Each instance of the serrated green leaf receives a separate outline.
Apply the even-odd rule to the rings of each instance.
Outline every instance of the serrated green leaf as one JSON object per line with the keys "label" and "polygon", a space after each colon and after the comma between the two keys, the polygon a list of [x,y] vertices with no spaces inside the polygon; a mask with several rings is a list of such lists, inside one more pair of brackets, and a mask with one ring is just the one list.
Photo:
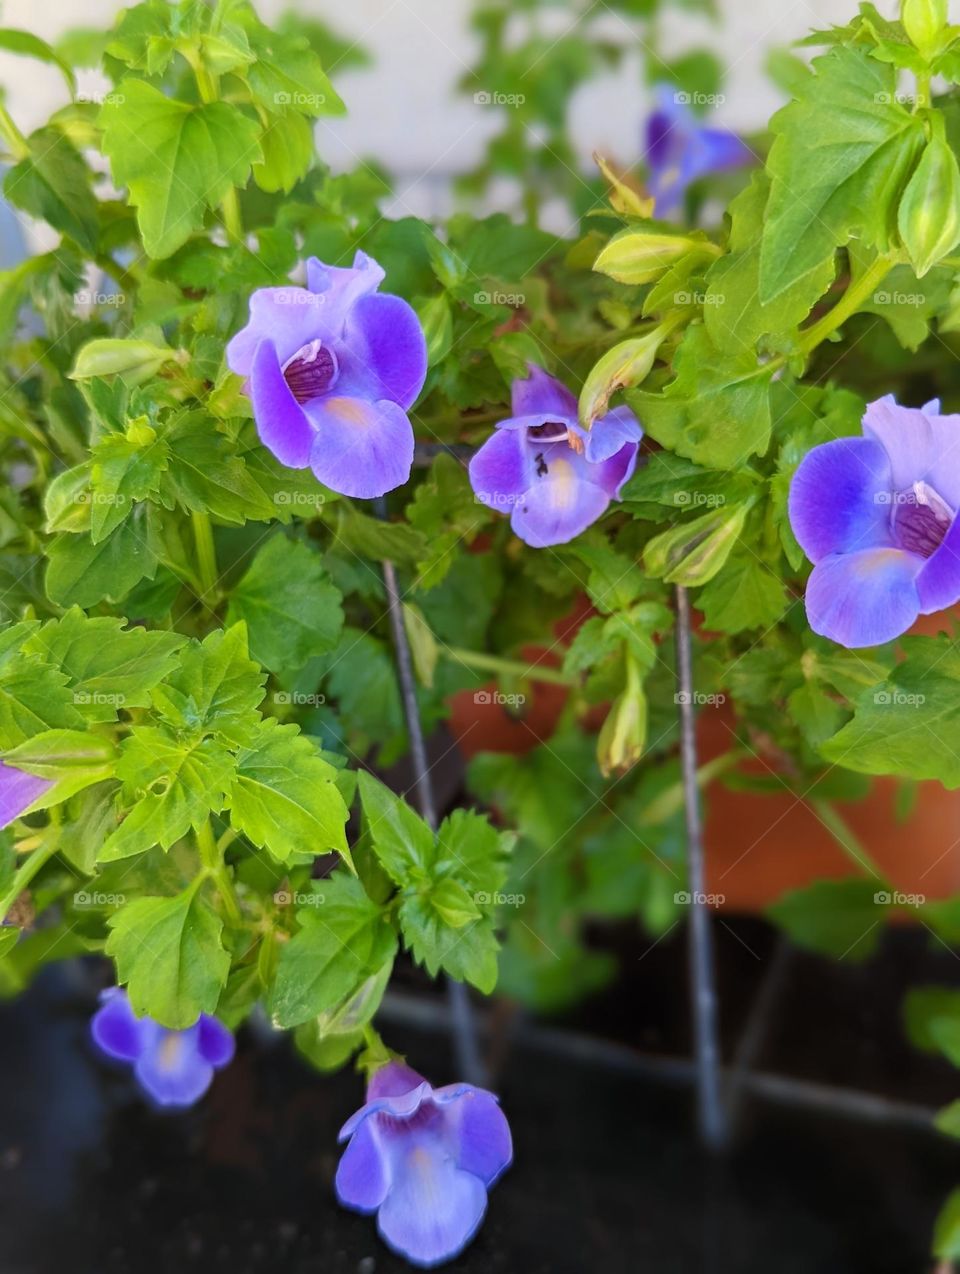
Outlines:
{"label": "serrated green leaf", "polygon": [[331,581],[318,554],[301,541],[292,540],[281,534],[274,536],[259,550],[247,571],[231,592],[227,623],[246,621],[251,654],[272,671],[300,668],[313,656],[327,653],[336,646],[342,630],[343,618],[340,592]]}
{"label": "serrated green leaf", "polygon": [[360,795],[368,830],[378,861],[393,881],[399,885],[427,876],[434,860],[435,852],[435,836],[430,828],[405,801],[366,771],[361,770],[358,775]]}
{"label": "serrated green leaf", "polygon": [[267,850],[282,863],[297,855],[320,855],[335,850],[353,867],[344,832],[349,812],[336,785],[337,771],[320,757],[313,742],[293,725],[279,726],[275,720],[265,721],[254,743],[238,752],[236,780],[230,796],[231,823],[256,845]]}
{"label": "serrated green leaf", "polygon": [[264,672],[248,657],[245,625],[240,623],[226,630],[211,633],[200,643],[193,644],[182,654],[178,670],[152,692],[152,701],[165,719],[176,729],[191,733],[206,733],[218,735],[232,744],[246,745],[258,730],[259,718],[257,708],[263,697]]}
{"label": "serrated green leaf", "polygon": [[139,1015],[147,1015],[169,1029],[178,1030],[192,1026],[201,1013],[214,1013],[231,961],[221,942],[222,922],[194,886],[171,898],[140,898],[132,900],[107,921],[111,930],[105,950],[116,961],[118,982],[126,986],[132,1008]]}
{"label": "serrated green leaf", "polygon": [[55,128],[43,128],[32,134],[28,141],[30,152],[4,176],[3,187],[7,199],[16,207],[45,221],[56,230],[72,239],[91,256],[96,252],[99,229],[98,205],[91,188],[89,168],[65,135]]}

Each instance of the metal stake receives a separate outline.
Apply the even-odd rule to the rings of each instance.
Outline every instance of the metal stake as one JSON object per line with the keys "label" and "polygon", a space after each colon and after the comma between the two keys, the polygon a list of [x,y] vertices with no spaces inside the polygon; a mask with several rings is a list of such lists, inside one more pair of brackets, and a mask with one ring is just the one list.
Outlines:
{"label": "metal stake", "polygon": [[719,1150],[727,1141],[727,1119],[721,1095],[718,1031],[718,1002],[716,993],[712,935],[705,899],[705,878],[702,828],[697,773],[698,769],[693,694],[690,605],[685,588],[676,586],[676,639],[678,694],[681,736],[681,750],[686,824],[690,914],[688,926],[689,986],[693,1024],[699,1130],[702,1142],[709,1150]]}

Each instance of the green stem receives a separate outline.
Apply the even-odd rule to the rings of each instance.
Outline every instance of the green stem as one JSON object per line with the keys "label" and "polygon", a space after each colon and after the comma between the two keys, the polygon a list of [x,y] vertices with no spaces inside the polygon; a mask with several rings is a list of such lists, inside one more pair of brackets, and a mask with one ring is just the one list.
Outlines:
{"label": "green stem", "polygon": [[894,264],[891,258],[881,255],[868,267],[857,281],[850,284],[839,302],[823,317],[802,332],[798,346],[800,352],[805,355],[809,354],[824,340],[831,335],[853,314],[881,283]]}
{"label": "green stem", "polygon": [[[218,101],[219,91],[219,78],[205,66],[200,55],[196,54],[188,58],[195,76],[199,95],[203,103],[210,104]],[[238,198],[236,189],[231,186],[220,205],[223,222],[229,238],[238,243],[243,243],[243,230]]]}
{"label": "green stem", "polygon": [[202,591],[201,600],[211,599],[216,600],[218,577],[215,546],[211,521],[207,513],[196,511],[191,514],[198,564],[198,575]]}
{"label": "green stem", "polygon": [[526,665],[521,662],[495,655],[456,647],[442,647],[442,652],[452,659],[468,666],[482,670],[550,684],[569,686],[576,684],[576,679],[564,673],[560,670],[543,665]]}
{"label": "green stem", "polygon": [[236,188],[231,187],[224,198],[221,204],[224,225],[231,240],[237,243],[243,243],[243,229],[238,197]]}
{"label": "green stem", "polygon": [[822,799],[814,799],[809,802],[814,811],[833,836],[837,843],[864,874],[873,874],[881,883],[886,881],[885,873],[876,864],[840,814],[830,802]]}
{"label": "green stem", "polygon": [[216,843],[209,819],[196,831],[196,839],[203,869],[200,878],[208,878],[212,880],[219,891],[229,918],[233,924],[239,926],[244,923],[238,899],[232,881],[224,863],[221,849]]}
{"label": "green stem", "polygon": [[4,106],[0,102],[0,135],[6,142],[13,159],[21,160],[29,156],[30,150],[28,142]]}
{"label": "green stem", "polygon": [[52,833],[46,842],[31,853],[15,874],[9,890],[0,900],[0,920],[4,919],[16,900],[48,861],[55,855],[59,847],[59,836]]}

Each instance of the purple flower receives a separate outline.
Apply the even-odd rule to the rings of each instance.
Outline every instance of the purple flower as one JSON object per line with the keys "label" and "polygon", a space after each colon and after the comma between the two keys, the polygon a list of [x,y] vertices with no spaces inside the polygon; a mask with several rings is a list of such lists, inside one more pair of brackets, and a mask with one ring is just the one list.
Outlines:
{"label": "purple flower", "polygon": [[358,251],[352,268],[329,267],[312,258],[307,261],[307,288],[292,286],[258,289],[250,297],[250,321],[227,346],[227,361],[231,370],[245,377],[261,442],[284,464],[293,468],[310,468],[323,484],[344,495],[372,499],[404,483],[410,474],[414,450],[414,434],[406,413],[422,390],[427,368],[426,344],[418,318],[407,302],[396,296],[376,293],[385,271],[371,258]]}
{"label": "purple flower", "polygon": [[633,472],[643,431],[632,412],[621,406],[596,421],[588,432],[577,424],[577,402],[567,388],[533,364],[528,378],[514,381],[512,392],[512,417],[498,423],[497,430],[480,448],[469,465],[471,484],[478,500],[504,514],[510,511],[512,528],[518,537],[535,548],[569,542],[602,515]]}
{"label": "purple flower", "polygon": [[810,625],[816,632],[852,649],[890,642],[910,628],[919,615],[937,612],[960,601],[960,521],[955,516],[960,504],[960,415],[941,416],[937,400],[920,409],[902,407],[890,395],[867,406],[863,421],[864,437],[842,438],[812,448],[793,477],[789,499],[789,517],[796,539],[815,566],[807,584],[806,607]]}
{"label": "purple flower", "polygon": [[187,1107],[199,1100],[209,1088],[215,1070],[222,1068],[232,1060],[235,1045],[232,1033],[214,1017],[202,1013],[194,1025],[184,1030],[169,1030],[148,1017],[137,1017],[130,1005],[127,993],[116,986],[100,993],[101,1007],[91,1020],[91,1035],[96,1046],[108,1057],[133,1064],[134,1074],[142,1089],[157,1105],[167,1107]]}
{"label": "purple flower", "polygon": [[648,191],[655,200],[655,214],[663,218],[680,206],[688,186],[702,177],[748,165],[754,158],[750,148],[733,132],[702,127],[686,104],[690,96],[676,92],[671,86],[661,85],[656,89],[657,107],[647,120],[645,157],[649,168]]}
{"label": "purple flower", "polygon": [[463,1082],[434,1090],[424,1078],[400,1062],[390,1062],[370,1077],[366,1104],[349,1119],[340,1132],[340,1140],[350,1139],[335,1176],[339,1202],[358,1212],[378,1214],[378,1231],[388,1246],[416,1265],[429,1268],[456,1257],[474,1236],[486,1210],[487,1191],[512,1162],[512,1143],[508,1124],[493,1094]]}
{"label": "purple flower", "polygon": [[0,828],[6,827],[25,812],[28,808],[53,786],[54,781],[34,776],[0,760]]}

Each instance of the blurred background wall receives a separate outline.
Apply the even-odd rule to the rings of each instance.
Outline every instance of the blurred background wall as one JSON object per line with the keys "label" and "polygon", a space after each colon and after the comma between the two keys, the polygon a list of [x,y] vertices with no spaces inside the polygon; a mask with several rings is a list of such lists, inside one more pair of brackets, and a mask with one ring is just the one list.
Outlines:
{"label": "blurred background wall", "polygon": [[[396,180],[394,215],[443,213],[450,209],[449,178],[478,164],[489,138],[498,131],[497,113],[507,108],[477,104],[456,86],[475,64],[480,43],[469,22],[473,0],[261,0],[257,6],[267,20],[290,9],[324,21],[350,46],[369,55],[367,66],[331,63],[327,69],[348,108],[348,116],[322,120],[318,126],[319,153],[338,170],[354,167],[360,158],[378,160]],[[760,127],[783,98],[763,70],[767,53],[843,16],[834,0],[717,0],[718,21],[710,20],[697,0],[680,0],[657,20],[657,45],[673,59],[694,48],[708,48],[727,69],[720,100],[711,110],[713,122],[745,132]],[[572,94],[569,122],[579,166],[588,172],[592,150],[600,150],[627,166],[638,159],[642,121],[652,98],[641,69],[643,50],[635,45],[616,68],[605,71]],[[4,0],[0,7],[2,25],[29,29],[51,41],[72,27],[107,24],[121,5],[115,0]],[[34,128],[64,96],[64,85],[53,68],[0,52],[0,82],[7,87],[9,108],[22,129]],[[601,0],[557,0],[535,16],[541,32],[557,42],[576,30],[577,10],[588,13],[592,31],[620,44],[630,38],[631,26]],[[492,186],[484,202],[491,206],[509,206],[509,192]],[[81,74],[80,90],[95,94],[104,84],[94,72]],[[518,8],[513,18],[519,39],[530,18]],[[523,74],[512,91],[524,92]]]}

